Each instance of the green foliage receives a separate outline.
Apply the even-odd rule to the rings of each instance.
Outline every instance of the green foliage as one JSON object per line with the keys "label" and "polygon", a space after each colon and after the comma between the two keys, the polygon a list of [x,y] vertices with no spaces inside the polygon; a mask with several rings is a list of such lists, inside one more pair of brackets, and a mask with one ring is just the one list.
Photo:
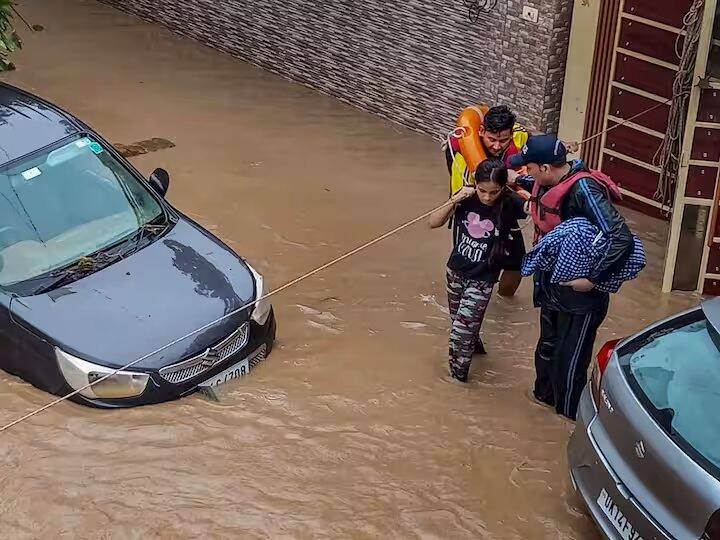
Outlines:
{"label": "green foliage", "polygon": [[0,0],[0,71],[6,71],[14,69],[14,65],[10,60],[11,53],[22,47],[22,43],[13,25],[14,10],[12,0]]}

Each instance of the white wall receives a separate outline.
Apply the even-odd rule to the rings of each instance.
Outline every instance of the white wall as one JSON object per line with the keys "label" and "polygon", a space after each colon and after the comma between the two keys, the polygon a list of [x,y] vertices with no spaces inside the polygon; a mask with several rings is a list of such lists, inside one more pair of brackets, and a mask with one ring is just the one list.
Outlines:
{"label": "white wall", "polygon": [[566,71],[559,129],[560,138],[566,141],[578,141],[582,139],[588,98],[592,73],[592,66],[600,9],[600,0],[574,0],[574,6]]}

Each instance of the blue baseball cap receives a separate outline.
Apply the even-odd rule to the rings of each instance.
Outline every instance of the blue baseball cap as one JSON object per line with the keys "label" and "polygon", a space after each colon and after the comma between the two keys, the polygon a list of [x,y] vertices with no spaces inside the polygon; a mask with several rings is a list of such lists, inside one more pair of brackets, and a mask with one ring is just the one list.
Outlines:
{"label": "blue baseball cap", "polygon": [[526,144],[519,153],[510,158],[510,165],[514,168],[520,168],[530,163],[535,163],[540,165],[549,164],[556,164],[567,160],[567,149],[563,143],[554,135],[537,135],[529,138]]}

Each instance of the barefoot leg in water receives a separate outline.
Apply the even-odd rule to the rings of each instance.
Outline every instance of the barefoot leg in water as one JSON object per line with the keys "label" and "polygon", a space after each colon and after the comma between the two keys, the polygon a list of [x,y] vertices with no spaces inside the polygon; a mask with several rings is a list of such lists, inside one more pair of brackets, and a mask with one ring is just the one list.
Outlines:
{"label": "barefoot leg in water", "polygon": [[513,297],[519,288],[522,278],[522,274],[518,271],[504,270],[500,279],[498,291],[499,295],[505,297]]}

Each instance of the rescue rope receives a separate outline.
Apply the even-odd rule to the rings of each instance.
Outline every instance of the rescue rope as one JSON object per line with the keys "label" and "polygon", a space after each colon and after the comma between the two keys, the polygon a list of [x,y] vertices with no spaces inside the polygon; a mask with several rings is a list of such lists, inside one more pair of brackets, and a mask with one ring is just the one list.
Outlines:
{"label": "rescue rope", "polygon": [[655,110],[672,102],[674,98],[669,98],[664,101],[657,104],[631,117],[611,126],[596,134],[581,140],[577,144],[581,146],[586,143],[604,135],[637,119]]}
{"label": "rescue rope", "polygon": [[[653,106],[615,124],[593,135],[576,142],[580,146],[586,143],[604,135],[637,119],[657,109],[670,103],[674,100],[675,96],[674,96],[661,102],[659,102]],[[464,128],[461,127],[456,128],[447,135],[448,139],[444,140],[442,149],[444,150],[449,143],[449,138],[459,138],[464,136]]]}
{"label": "rescue rope", "polygon": [[[662,204],[664,208],[671,208],[671,199],[679,173],[680,160],[687,117],[687,106],[692,86],[702,24],[702,14],[704,7],[704,0],[695,0],[683,20],[685,35],[679,34],[676,41],[676,53],[680,60],[678,71],[673,82],[673,97],[678,99],[672,100],[665,136],[653,159],[653,163],[660,168],[660,176],[654,198]],[[678,51],[680,39],[684,39],[682,51]]]}
{"label": "rescue rope", "polygon": [[436,211],[451,205],[453,201],[449,200],[441,205],[385,233],[298,277],[233,311],[139,358],[68,394],[58,398],[35,410],[5,425],[0,428],[1,433],[34,416],[88,389],[149,358],[229,318],[240,313],[246,309],[287,289],[325,270],[401,231],[428,217]]}
{"label": "rescue rope", "polygon": [[[128,369],[160,352],[165,350],[200,332],[206,330],[224,320],[240,313],[246,309],[287,289],[329,268],[406,229],[427,218],[433,213],[452,204],[450,199],[443,204],[408,221],[377,237],[296,278],[235,310],[153,351],[93,381],[82,387],[56,399],[16,419],[0,428],[0,434],[33,417],[77,395],[81,392],[114,376],[120,372]],[[670,101],[660,103],[590,137],[584,139],[578,143],[583,144],[654,110]]]}

